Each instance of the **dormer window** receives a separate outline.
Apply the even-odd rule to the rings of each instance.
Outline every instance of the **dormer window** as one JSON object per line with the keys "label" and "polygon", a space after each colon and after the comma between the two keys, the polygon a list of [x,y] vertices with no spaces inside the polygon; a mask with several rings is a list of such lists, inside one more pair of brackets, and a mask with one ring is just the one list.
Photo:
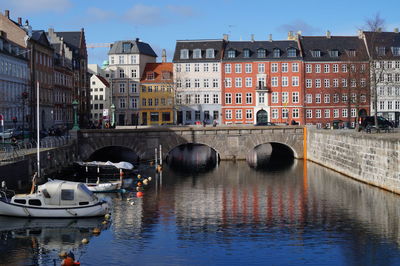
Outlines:
{"label": "dormer window", "polygon": [[193,58],[198,59],[202,58],[201,57],[201,49],[194,49],[193,54]]}
{"label": "dormer window", "polygon": [[393,56],[400,56],[400,47],[391,47]]}
{"label": "dormer window", "polygon": [[123,50],[123,54],[124,53],[130,52],[131,47],[131,43],[127,42],[126,42],[124,43],[123,44],[123,48],[122,46]]}
{"label": "dormer window", "polygon": [[188,59],[189,57],[189,50],[187,49],[181,49],[180,54],[180,59]]}
{"label": "dormer window", "polygon": [[276,48],[274,48],[273,51],[273,57],[275,58],[279,58],[281,53],[280,49]]}
{"label": "dormer window", "polygon": [[236,54],[235,50],[228,50],[228,58],[235,58]]}
{"label": "dormer window", "polygon": [[163,80],[167,80],[171,79],[171,73],[168,71],[163,71],[162,74],[162,78]]}
{"label": "dormer window", "polygon": [[376,51],[378,55],[383,56],[385,55],[386,51],[385,52],[385,47],[376,47]]}
{"label": "dormer window", "polygon": [[312,57],[321,57],[321,51],[319,50],[313,50],[311,51]]}
{"label": "dormer window", "polygon": [[250,50],[248,49],[244,49],[243,52],[243,57],[245,58],[249,58],[250,56]]}
{"label": "dormer window", "polygon": [[214,49],[207,49],[206,52],[206,58],[214,58],[215,57],[214,53]]}
{"label": "dormer window", "polygon": [[349,49],[348,51],[347,49],[348,56],[353,57],[357,56],[356,55],[356,51],[353,49]]}
{"label": "dormer window", "polygon": [[147,72],[146,77],[147,80],[154,80],[154,72]]}
{"label": "dormer window", "polygon": [[266,56],[266,50],[264,49],[258,49],[257,52],[257,58],[265,58]]}
{"label": "dormer window", "polygon": [[296,49],[294,48],[288,48],[287,53],[288,53],[288,57],[296,57],[297,56]]}
{"label": "dormer window", "polygon": [[338,57],[339,55],[339,51],[337,50],[329,50],[328,52],[330,57]]}

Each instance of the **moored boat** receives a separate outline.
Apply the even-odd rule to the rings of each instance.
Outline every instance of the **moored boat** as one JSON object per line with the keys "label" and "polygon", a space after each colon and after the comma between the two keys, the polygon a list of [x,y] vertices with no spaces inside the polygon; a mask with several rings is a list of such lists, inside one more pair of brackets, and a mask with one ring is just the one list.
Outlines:
{"label": "moored boat", "polygon": [[32,190],[30,194],[15,194],[11,191],[6,189],[4,183],[0,191],[0,215],[22,217],[55,218],[88,217],[104,216],[105,214],[109,213],[110,209],[108,202],[100,199],[89,190],[85,184],[77,182],[73,182],[61,180],[49,180],[49,181],[37,187],[36,191]]}

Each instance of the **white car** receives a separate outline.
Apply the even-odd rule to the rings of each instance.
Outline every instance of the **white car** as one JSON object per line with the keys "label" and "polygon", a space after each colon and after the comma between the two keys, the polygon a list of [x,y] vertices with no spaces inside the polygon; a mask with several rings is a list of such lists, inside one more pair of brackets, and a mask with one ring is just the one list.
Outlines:
{"label": "white car", "polygon": [[12,129],[8,129],[8,130],[3,131],[5,132],[0,132],[0,138],[1,140],[4,136],[4,140],[5,139],[11,138],[13,134],[13,130]]}

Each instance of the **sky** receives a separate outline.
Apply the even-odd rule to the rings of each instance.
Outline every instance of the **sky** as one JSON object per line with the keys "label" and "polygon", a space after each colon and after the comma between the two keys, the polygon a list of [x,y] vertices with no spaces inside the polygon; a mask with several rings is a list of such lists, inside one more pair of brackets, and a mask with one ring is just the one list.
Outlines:
{"label": "sky", "polygon": [[[56,31],[78,31],[84,27],[87,44],[102,43],[112,43],[119,40],[133,40],[137,38],[150,44],[161,60],[161,50],[166,48],[168,60],[172,60],[176,40],[199,39],[221,39],[224,34],[228,34],[230,40],[250,40],[252,33],[255,40],[268,40],[271,33],[274,40],[283,40],[287,38],[288,31],[302,31],[302,35],[325,35],[328,29],[332,35],[356,35],[358,29],[365,28],[366,20],[373,18],[378,14],[385,22],[385,29],[392,32],[395,27],[400,28],[400,20],[398,4],[398,0],[385,0],[383,5],[371,0],[337,0],[333,1],[315,0],[288,0],[284,1],[256,0],[156,0],[149,1],[119,0],[0,0],[0,10],[4,15],[4,10],[8,9],[13,20],[17,21],[18,16],[24,21],[28,19],[34,30],[46,30],[53,27]],[[89,63],[101,64],[107,57],[108,48],[88,48]]]}

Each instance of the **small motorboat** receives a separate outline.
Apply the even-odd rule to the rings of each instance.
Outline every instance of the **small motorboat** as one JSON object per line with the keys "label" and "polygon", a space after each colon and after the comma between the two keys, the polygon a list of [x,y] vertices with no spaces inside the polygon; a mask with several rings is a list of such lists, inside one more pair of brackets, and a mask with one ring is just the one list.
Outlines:
{"label": "small motorboat", "polygon": [[91,178],[100,176],[107,178],[114,178],[119,176],[121,168],[125,174],[129,174],[135,172],[134,165],[128,162],[123,161],[115,163],[109,161],[105,162],[97,161],[86,162],[78,161],[73,163],[73,167],[78,176],[83,177],[91,177]]}
{"label": "small motorboat", "polygon": [[116,192],[118,192],[122,189],[121,186],[121,182],[119,181],[113,181],[102,183],[100,183],[99,177],[96,183],[85,183],[89,190],[96,193]]}
{"label": "small motorboat", "polygon": [[36,188],[35,183],[36,173],[33,179],[31,192],[28,194],[16,194],[12,191],[7,189],[3,181],[0,191],[0,215],[22,217],[54,218],[89,217],[103,216],[110,212],[110,208],[109,203],[104,200],[100,200],[97,196],[93,194],[84,183],[59,180],[50,180]]}

